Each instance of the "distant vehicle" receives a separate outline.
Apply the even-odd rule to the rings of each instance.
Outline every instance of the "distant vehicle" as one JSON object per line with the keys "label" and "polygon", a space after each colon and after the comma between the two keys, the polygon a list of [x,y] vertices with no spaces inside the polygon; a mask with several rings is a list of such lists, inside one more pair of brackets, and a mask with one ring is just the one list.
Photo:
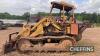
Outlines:
{"label": "distant vehicle", "polygon": [[8,27],[7,25],[2,22],[4,21],[0,21],[0,30],[5,29],[9,28]]}

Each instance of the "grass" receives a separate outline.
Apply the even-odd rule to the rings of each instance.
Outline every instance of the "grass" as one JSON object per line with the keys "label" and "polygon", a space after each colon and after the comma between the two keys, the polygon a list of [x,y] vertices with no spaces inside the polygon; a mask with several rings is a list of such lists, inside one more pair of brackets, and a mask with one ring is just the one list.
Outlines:
{"label": "grass", "polygon": [[95,23],[91,25],[94,27],[100,27],[100,23]]}

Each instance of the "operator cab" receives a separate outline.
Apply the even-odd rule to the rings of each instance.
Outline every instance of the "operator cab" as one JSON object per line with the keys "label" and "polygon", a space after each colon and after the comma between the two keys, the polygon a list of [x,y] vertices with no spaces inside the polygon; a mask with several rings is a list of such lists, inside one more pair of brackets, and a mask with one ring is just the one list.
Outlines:
{"label": "operator cab", "polygon": [[52,15],[52,12],[53,8],[59,9],[60,11],[59,15],[60,13],[60,17],[57,19],[55,20],[59,23],[67,23],[65,22],[70,23],[75,23],[74,15],[74,11],[75,7],[73,5],[63,2],[58,2],[52,1],[54,2],[51,2],[52,7],[51,8],[50,15]]}
{"label": "operator cab", "polygon": [[50,14],[52,17],[52,12],[53,8],[59,9],[60,11],[59,15],[60,13],[60,19],[56,19],[56,20],[59,24],[60,26],[61,24],[62,30],[63,31],[65,31],[65,34],[69,35],[74,36],[78,35],[78,24],[76,22],[76,18],[75,20],[74,14],[75,6],[64,2],[58,2],[52,1],[54,2],[51,2],[52,7],[51,8]]}

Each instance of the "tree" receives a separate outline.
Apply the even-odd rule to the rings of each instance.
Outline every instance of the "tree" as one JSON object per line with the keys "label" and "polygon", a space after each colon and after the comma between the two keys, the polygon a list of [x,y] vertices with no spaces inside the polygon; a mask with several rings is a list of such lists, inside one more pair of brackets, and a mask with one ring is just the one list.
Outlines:
{"label": "tree", "polygon": [[31,13],[27,12],[22,15],[24,20],[29,19],[30,18],[30,14]]}

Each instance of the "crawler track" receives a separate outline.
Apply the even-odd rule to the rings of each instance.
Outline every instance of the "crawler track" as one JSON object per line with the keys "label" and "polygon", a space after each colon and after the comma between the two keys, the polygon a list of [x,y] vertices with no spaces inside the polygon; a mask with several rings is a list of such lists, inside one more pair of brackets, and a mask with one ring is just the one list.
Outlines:
{"label": "crawler track", "polygon": [[[38,52],[41,53],[41,52],[46,52],[47,53],[47,52],[66,52],[69,51],[69,46],[72,46],[76,44],[75,40],[73,38],[70,38],[70,39],[63,39],[63,40],[61,40],[59,43],[44,43],[44,44],[38,43],[38,44],[34,44],[30,42],[29,40],[26,39],[21,39],[16,43],[16,47],[14,47],[15,44],[14,44],[14,42],[12,42],[5,45],[6,48],[4,48],[6,54],[6,52],[9,53],[9,51],[14,51],[14,50],[17,50],[18,52],[20,52],[20,53]],[[7,49],[9,49],[7,50]],[[8,51],[8,52],[7,51]]]}

